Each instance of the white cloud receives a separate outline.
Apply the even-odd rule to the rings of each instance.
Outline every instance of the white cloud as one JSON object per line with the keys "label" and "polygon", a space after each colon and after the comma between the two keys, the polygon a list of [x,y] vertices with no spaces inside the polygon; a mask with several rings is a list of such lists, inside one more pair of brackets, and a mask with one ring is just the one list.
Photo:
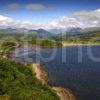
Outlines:
{"label": "white cloud", "polygon": [[77,20],[78,18],[79,23],[80,22],[84,24],[80,27],[100,27],[100,9],[99,9],[92,11],[88,11],[78,12],[74,13],[74,16]]}
{"label": "white cloud", "polygon": [[100,12],[100,9],[95,10],[98,12]]}
{"label": "white cloud", "polygon": [[72,16],[64,16],[60,18],[52,20],[53,21],[48,21],[48,22],[44,24],[40,23],[40,24],[29,22],[31,21],[25,21],[15,20],[11,18],[4,16],[0,15],[0,27],[7,27],[20,28],[35,29],[43,28],[46,29],[66,29],[66,30],[70,27],[75,27],[73,28],[78,27],[82,28],[93,27],[100,27],[100,9],[96,9],[98,10],[88,11],[82,11],[73,13]]}
{"label": "white cloud", "polygon": [[14,28],[20,28],[33,29],[37,29],[42,27],[42,25],[40,24],[35,24],[31,22],[27,21],[25,21],[15,20],[9,17],[4,16],[0,15],[0,27],[5,28],[11,27]]}
{"label": "white cloud", "polygon": [[54,29],[52,28],[61,29],[67,29],[69,27],[78,27],[82,24],[79,22],[78,21],[76,18],[64,16],[60,18],[53,21],[51,21],[47,23],[45,28],[48,29]]}
{"label": "white cloud", "polygon": [[[55,27],[64,29],[68,29],[70,27],[78,27],[82,28],[93,27],[100,27],[100,9],[96,9],[98,10],[88,11],[82,11],[73,13],[72,16],[64,16],[58,19],[56,19],[56,23],[55,20],[48,23],[48,25],[47,25],[49,29],[51,28],[55,28]],[[51,23],[53,22],[55,22],[55,25],[55,26]]]}
{"label": "white cloud", "polygon": [[0,25],[1,27],[5,27],[12,26],[13,21],[14,22],[11,18],[0,15]]}

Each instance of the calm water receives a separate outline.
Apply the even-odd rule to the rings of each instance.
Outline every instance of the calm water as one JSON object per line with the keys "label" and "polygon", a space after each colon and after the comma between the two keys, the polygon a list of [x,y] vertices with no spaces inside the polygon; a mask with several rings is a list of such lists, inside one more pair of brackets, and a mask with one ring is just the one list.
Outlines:
{"label": "calm water", "polygon": [[[83,62],[78,62],[78,47],[77,46],[75,47],[66,47],[62,49],[58,49],[57,48],[57,52],[53,60],[46,62],[42,60],[44,59],[40,59],[43,64],[49,75],[49,84],[52,85],[62,86],[67,88],[71,89],[76,96],[77,98],[77,100],[100,100],[100,62],[96,61],[93,61],[87,52],[87,46],[84,46],[80,47],[80,51],[82,48],[82,52],[79,53],[80,54],[82,54],[82,56],[79,56],[79,61],[83,60],[81,61]],[[32,62],[35,62],[36,57],[36,53],[35,50],[31,50],[30,48],[29,53],[25,52],[25,54],[24,55],[21,51],[16,57],[14,54],[12,55],[16,60],[30,62],[32,58]],[[92,46],[92,52],[94,57],[98,58],[100,58],[100,46]],[[43,49],[45,50],[41,50],[41,55],[46,58],[50,56],[53,50],[56,50],[56,49]],[[62,54],[64,59],[65,58],[66,58],[62,63]],[[38,62],[39,60],[39,56],[37,58]],[[38,51],[37,54],[38,56]]]}

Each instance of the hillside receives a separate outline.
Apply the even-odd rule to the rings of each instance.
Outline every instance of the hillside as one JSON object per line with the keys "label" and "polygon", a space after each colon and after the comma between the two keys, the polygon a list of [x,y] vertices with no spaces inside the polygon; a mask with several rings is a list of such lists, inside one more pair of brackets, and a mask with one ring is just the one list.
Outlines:
{"label": "hillside", "polygon": [[48,32],[50,31],[47,31],[43,29],[36,29],[38,30],[31,29],[31,30],[20,28],[19,29],[15,28],[16,29],[10,28],[6,28],[8,29],[0,29],[0,36],[4,36],[6,35],[10,36],[8,35],[17,36],[33,36],[33,35],[39,38],[47,38],[52,36],[55,34]]}
{"label": "hillside", "polygon": [[68,41],[73,41],[76,42],[74,41],[78,42],[80,41],[87,42],[100,42],[100,38],[99,40],[100,36],[100,31],[93,31],[95,32],[90,32],[82,34],[67,34],[63,36],[63,40]]}
{"label": "hillside", "polygon": [[[55,93],[54,93],[47,87],[43,85],[42,84],[42,83],[35,78],[35,74],[36,73],[32,72],[32,69],[30,65],[25,66],[25,65],[15,62],[4,59],[0,59],[0,100],[58,100],[58,98]],[[7,99],[4,99],[5,98]]]}

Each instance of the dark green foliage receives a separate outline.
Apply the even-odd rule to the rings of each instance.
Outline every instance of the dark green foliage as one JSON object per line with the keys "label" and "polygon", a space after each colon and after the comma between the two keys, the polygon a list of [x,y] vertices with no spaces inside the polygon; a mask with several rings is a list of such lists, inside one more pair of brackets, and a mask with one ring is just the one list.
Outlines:
{"label": "dark green foliage", "polygon": [[15,46],[16,44],[14,42],[10,42],[4,41],[6,42],[2,42],[0,45],[0,49],[4,52],[9,49]]}
{"label": "dark green foliage", "polygon": [[55,46],[55,42],[47,39],[45,39],[41,41],[40,44],[41,47],[45,48],[49,47],[47,48],[54,47]]}
{"label": "dark green foliage", "polygon": [[0,44],[0,56],[6,55],[6,53],[16,45],[16,44],[17,43],[13,42],[2,41]]}
{"label": "dark green foliage", "polygon": [[35,78],[35,74],[36,73],[32,72],[32,67],[28,66],[26,66],[22,64],[15,62],[4,59],[0,59],[0,95],[2,96],[6,94],[6,95],[10,97],[11,100],[58,100],[58,98],[55,93],[54,93],[47,87],[41,84],[42,83]]}
{"label": "dark green foliage", "polygon": [[31,37],[29,41],[27,41],[31,44],[36,44],[37,40],[36,41],[36,37]]}
{"label": "dark green foliage", "polygon": [[0,45],[3,47],[15,46],[15,43],[13,42],[4,42]]}

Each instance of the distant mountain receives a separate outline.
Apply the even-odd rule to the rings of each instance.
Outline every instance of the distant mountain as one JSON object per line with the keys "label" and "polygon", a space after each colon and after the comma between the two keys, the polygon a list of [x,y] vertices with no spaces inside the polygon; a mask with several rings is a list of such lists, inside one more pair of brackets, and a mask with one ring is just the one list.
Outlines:
{"label": "distant mountain", "polygon": [[71,27],[67,29],[53,29],[47,30],[50,32],[56,34],[66,34],[64,33],[72,34],[83,33],[84,32],[82,28],[76,27],[78,28],[73,28]]}
{"label": "distant mountain", "polygon": [[2,34],[7,35],[5,34],[9,35],[13,35],[22,34],[24,37],[24,34],[26,34],[30,36],[35,36],[41,38],[47,38],[53,36],[54,34],[47,31],[43,29],[33,30],[29,30],[22,28],[17,28],[15,29],[11,28],[7,28],[5,29],[0,29],[0,35],[4,35]]}
{"label": "distant mountain", "polygon": [[54,34],[47,31],[43,29],[40,29],[36,30],[30,30],[29,29],[28,34],[34,34],[38,37],[42,38],[46,38],[54,35]]}
{"label": "distant mountain", "polygon": [[83,33],[83,29],[78,27],[76,28],[68,28],[66,31],[66,33],[74,34],[78,33],[76,34],[80,33]]}
{"label": "distant mountain", "polygon": [[47,30],[43,29],[33,30],[35,29],[30,30],[23,28],[16,28],[14,29],[12,28],[0,29],[0,34],[13,34],[11,35],[18,34],[22,34],[20,33],[25,34],[34,35],[41,38],[45,38],[55,36],[59,34],[83,34],[91,32],[95,32],[100,31],[100,27],[95,27],[85,28],[83,29],[78,27],[76,28],[69,28],[65,30],[61,29],[53,29]]}
{"label": "distant mountain", "polygon": [[85,27],[84,32],[89,32],[100,31],[100,27],[91,27],[90,28],[86,28]]}
{"label": "distant mountain", "polygon": [[66,31],[62,29],[50,29],[48,30],[50,33],[57,34],[64,33]]}
{"label": "distant mountain", "polygon": [[6,29],[0,29],[0,33],[7,34],[12,33],[10,32],[15,33],[16,33],[16,29],[8,28]]}
{"label": "distant mountain", "polygon": [[19,33],[24,33],[26,29],[20,28],[16,29],[18,28],[15,29],[11,28],[8,28],[4,29],[0,29],[0,34],[12,34],[10,33],[14,34]]}
{"label": "distant mountain", "polygon": [[84,34],[82,33],[86,34],[84,33],[95,32],[100,31],[100,27],[95,27],[85,28],[83,29],[78,27],[76,28],[71,28],[67,29],[66,34]]}
{"label": "distant mountain", "polygon": [[86,42],[90,41],[95,42],[100,42],[100,31],[98,30],[99,31],[95,30],[97,31],[88,32],[81,34],[63,34],[62,36],[63,40],[72,41],[76,42],[77,41],[86,41],[84,42],[88,41]]}
{"label": "distant mountain", "polygon": [[100,27],[92,27],[81,29],[83,28],[78,27],[74,28],[71,27],[67,29],[53,29],[47,30],[50,32],[56,34],[81,34],[90,32],[99,31],[100,31]]}

